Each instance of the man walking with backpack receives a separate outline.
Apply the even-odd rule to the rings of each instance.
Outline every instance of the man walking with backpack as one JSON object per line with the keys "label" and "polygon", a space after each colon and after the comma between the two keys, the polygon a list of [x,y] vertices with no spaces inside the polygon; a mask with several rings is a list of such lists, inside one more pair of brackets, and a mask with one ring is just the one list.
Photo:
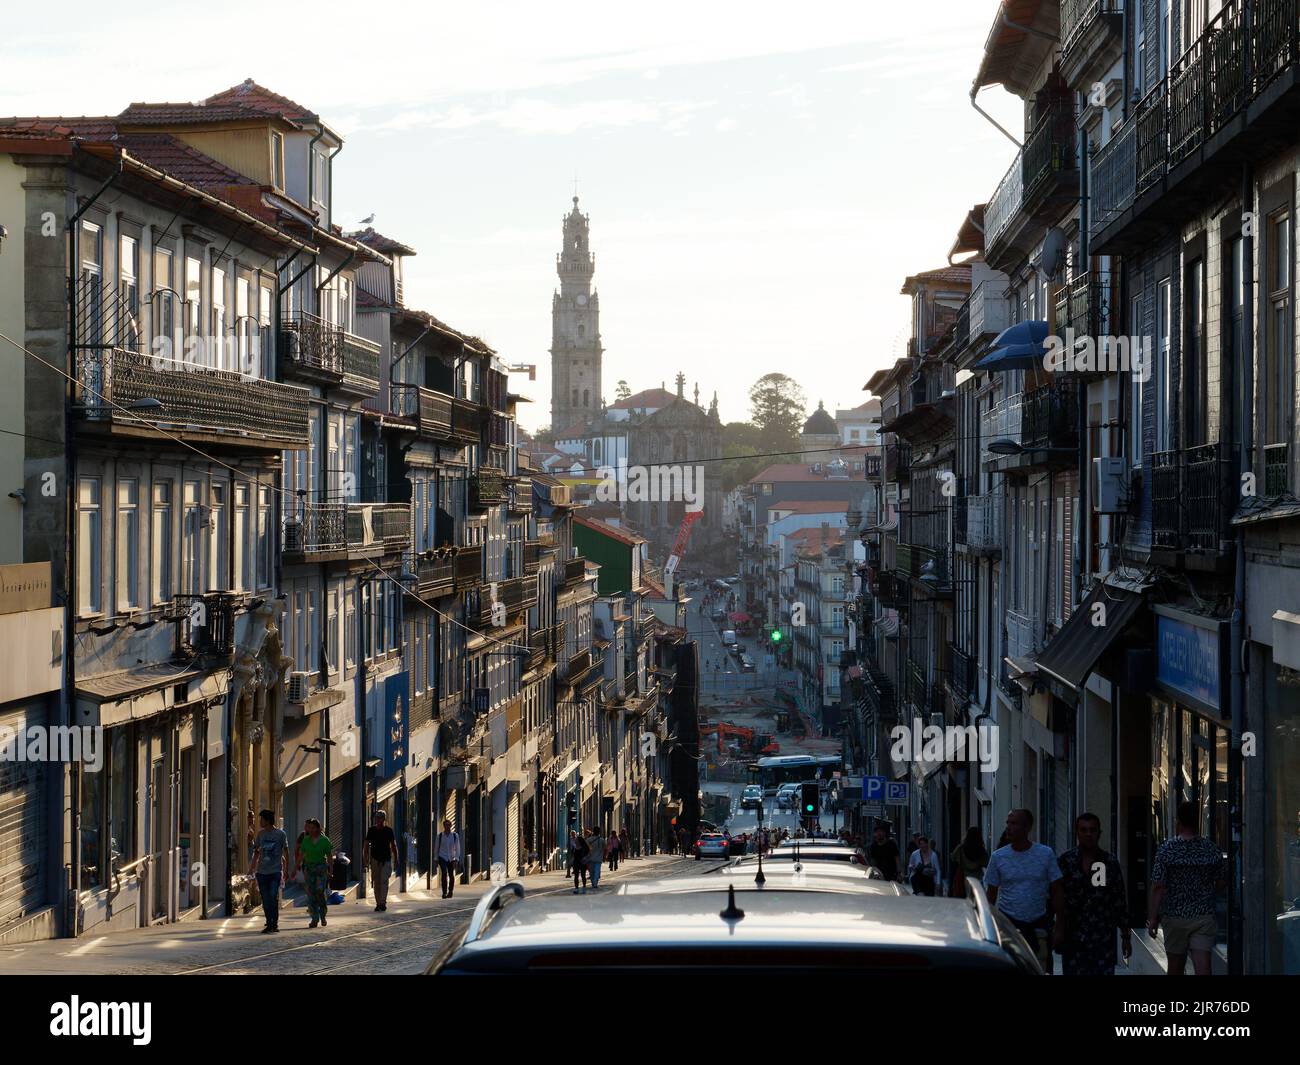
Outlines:
{"label": "man walking with backpack", "polygon": [[580,886],[584,894],[588,877],[587,859],[589,852],[589,846],[584,836],[571,829],[568,845],[569,874],[573,877],[574,883],[573,893],[578,894]]}
{"label": "man walking with backpack", "polygon": [[452,898],[454,890],[456,873],[462,857],[460,835],[452,831],[451,819],[444,819],[443,828],[436,838],[434,848],[439,871],[439,875],[442,898]]}

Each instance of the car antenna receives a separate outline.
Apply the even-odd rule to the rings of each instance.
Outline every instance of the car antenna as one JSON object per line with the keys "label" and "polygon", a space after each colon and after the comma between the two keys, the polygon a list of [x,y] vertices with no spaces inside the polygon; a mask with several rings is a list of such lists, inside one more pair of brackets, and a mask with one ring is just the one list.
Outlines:
{"label": "car antenna", "polygon": [[735,889],[734,884],[728,884],[728,903],[726,908],[720,912],[720,916],[724,919],[733,920],[743,919],[745,915],[744,911],[738,908],[735,897]]}

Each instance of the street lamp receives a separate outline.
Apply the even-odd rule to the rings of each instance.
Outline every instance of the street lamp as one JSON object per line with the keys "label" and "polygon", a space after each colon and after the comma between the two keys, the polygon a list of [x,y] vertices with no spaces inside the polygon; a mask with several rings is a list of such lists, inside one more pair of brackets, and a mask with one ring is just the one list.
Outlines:
{"label": "street lamp", "polygon": [[1012,456],[1039,452],[1063,454],[1074,454],[1077,449],[1068,447],[1028,447],[1009,437],[993,439],[986,445],[986,449],[993,454]]}

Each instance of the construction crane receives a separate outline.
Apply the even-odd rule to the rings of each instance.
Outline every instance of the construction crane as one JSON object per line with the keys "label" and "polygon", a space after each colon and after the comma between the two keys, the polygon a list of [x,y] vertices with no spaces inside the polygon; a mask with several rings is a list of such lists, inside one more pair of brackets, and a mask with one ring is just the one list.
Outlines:
{"label": "construction crane", "polygon": [[684,555],[694,523],[703,517],[702,510],[687,511],[684,516],[663,571],[666,577],[671,577],[675,575],[675,571]]}

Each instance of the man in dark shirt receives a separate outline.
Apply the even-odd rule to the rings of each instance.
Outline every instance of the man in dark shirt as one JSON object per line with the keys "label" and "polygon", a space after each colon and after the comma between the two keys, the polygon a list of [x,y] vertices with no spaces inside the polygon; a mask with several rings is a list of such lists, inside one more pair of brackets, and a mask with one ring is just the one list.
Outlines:
{"label": "man in dark shirt", "polygon": [[363,860],[371,872],[376,912],[386,911],[386,900],[390,876],[397,858],[397,851],[394,832],[386,823],[386,814],[382,809],[375,812],[373,825],[366,833]]}
{"label": "man in dark shirt", "polygon": [[899,881],[901,877],[900,870],[900,853],[897,843],[889,837],[887,828],[879,823],[874,830],[874,840],[869,849],[869,855],[872,863],[887,881]]}

